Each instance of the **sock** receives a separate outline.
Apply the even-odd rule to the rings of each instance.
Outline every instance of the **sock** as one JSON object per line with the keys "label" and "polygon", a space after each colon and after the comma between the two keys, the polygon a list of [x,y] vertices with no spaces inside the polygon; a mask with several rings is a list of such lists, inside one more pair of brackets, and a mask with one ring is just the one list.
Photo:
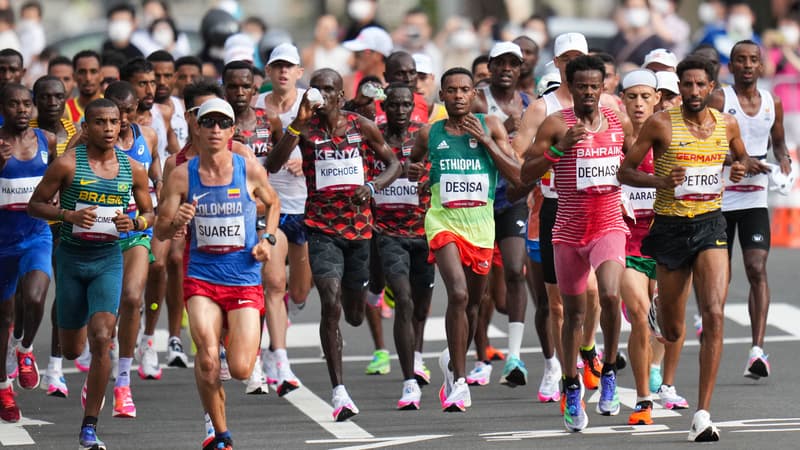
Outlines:
{"label": "sock", "polygon": [[651,369],[653,369],[660,370],[661,368],[660,364],[651,364]]}
{"label": "sock", "polygon": [[8,346],[8,350],[6,351],[13,351],[17,349],[22,338],[22,337],[17,338],[12,333],[10,336]]}
{"label": "sock", "polygon": [[214,429],[213,424],[211,420],[210,415],[206,412],[204,415],[205,428],[206,432],[207,435],[214,434]]}
{"label": "sock", "polygon": [[128,386],[130,385],[130,373],[132,362],[132,357],[120,357],[119,360],[118,371],[118,375],[115,382],[115,387]]}
{"label": "sock", "polygon": [[333,390],[334,397],[338,395],[347,395],[346,391],[345,386],[340,384],[334,387]]}
{"label": "sock", "polygon": [[636,399],[637,404],[643,402],[647,401],[652,403],[652,395],[648,395],[646,396],[637,396],[637,401]]}
{"label": "sock", "polygon": [[279,349],[275,349],[274,352],[274,356],[276,360],[282,363],[284,363],[288,362],[287,350],[285,348],[281,348]]}
{"label": "sock", "polygon": [[215,436],[217,440],[231,439],[231,435],[229,431],[225,431],[223,432],[215,432]]}
{"label": "sock", "polygon": [[25,354],[26,353],[31,353],[33,349],[33,347],[32,345],[26,348],[22,346],[21,342],[20,344],[18,344],[17,350],[21,353]]}
{"label": "sock", "polygon": [[414,354],[414,359],[415,363],[420,364],[420,366],[423,362],[422,353],[417,351],[415,351]]}
{"label": "sock", "polygon": [[601,373],[602,374],[606,375],[610,373],[615,373],[616,371],[616,364],[614,363],[609,363],[603,362],[603,367]]}
{"label": "sock", "polygon": [[579,378],[577,375],[573,377],[569,377],[565,375],[562,378],[563,385],[567,388],[572,389],[580,389],[580,383]]}
{"label": "sock", "polygon": [[550,370],[554,370],[552,369],[559,368],[560,370],[560,364],[556,356],[555,355],[550,358],[545,358],[545,369],[549,371]]}
{"label": "sock", "polygon": [[523,337],[524,327],[524,323],[520,322],[510,322],[508,325],[508,339],[509,351],[508,349],[509,356],[519,357]]}
{"label": "sock", "polygon": [[147,343],[153,341],[154,336],[153,335],[149,335],[143,334],[141,339],[140,341],[140,345],[147,345]]}
{"label": "sock", "polygon": [[596,349],[595,344],[593,344],[589,346],[581,346],[580,349],[580,353],[582,358],[586,360],[590,360],[594,358],[596,355]]}
{"label": "sock", "polygon": [[92,426],[90,427],[96,428],[96,426],[98,422],[98,418],[95,416],[85,416],[83,419],[81,427]]}
{"label": "sock", "polygon": [[418,383],[415,377],[410,379],[408,379],[403,382],[404,387],[411,384],[417,385]]}
{"label": "sock", "polygon": [[753,346],[751,349],[750,353],[753,354],[759,355],[763,354],[763,350],[761,347],[757,346]]}
{"label": "sock", "polygon": [[62,370],[62,357],[59,357],[51,356],[48,363],[48,371],[57,372],[61,372]]}
{"label": "sock", "polygon": [[11,380],[7,378],[5,381],[0,381],[0,389],[6,389],[11,386]]}
{"label": "sock", "polygon": [[367,302],[370,306],[374,307],[378,307],[380,305],[383,292],[382,291],[376,294],[368,290],[367,295]]}

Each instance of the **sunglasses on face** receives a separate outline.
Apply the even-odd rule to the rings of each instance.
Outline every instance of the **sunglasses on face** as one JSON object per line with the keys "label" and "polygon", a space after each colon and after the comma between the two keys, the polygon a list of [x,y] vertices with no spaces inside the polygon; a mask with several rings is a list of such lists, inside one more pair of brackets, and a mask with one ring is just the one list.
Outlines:
{"label": "sunglasses on face", "polygon": [[233,127],[234,123],[234,120],[226,117],[222,118],[203,117],[198,120],[198,124],[203,128],[212,129],[216,124],[221,129],[227,129]]}

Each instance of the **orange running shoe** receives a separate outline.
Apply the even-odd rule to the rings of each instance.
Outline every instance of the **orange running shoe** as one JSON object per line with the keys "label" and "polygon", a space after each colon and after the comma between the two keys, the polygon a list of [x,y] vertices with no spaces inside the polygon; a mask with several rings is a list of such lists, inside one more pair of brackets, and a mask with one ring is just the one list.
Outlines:
{"label": "orange running shoe", "polygon": [[489,344],[486,348],[487,359],[491,361],[500,361],[505,360],[505,356],[503,352],[497,349],[490,345]]}
{"label": "orange running shoe", "polygon": [[595,356],[591,359],[583,359],[583,381],[586,389],[594,390],[598,388],[600,382],[601,372],[603,364],[599,356],[595,354]]}
{"label": "orange running shoe", "polygon": [[651,401],[642,401],[637,403],[635,409],[629,417],[628,422],[629,425],[651,425],[654,423],[651,416],[653,405]]}

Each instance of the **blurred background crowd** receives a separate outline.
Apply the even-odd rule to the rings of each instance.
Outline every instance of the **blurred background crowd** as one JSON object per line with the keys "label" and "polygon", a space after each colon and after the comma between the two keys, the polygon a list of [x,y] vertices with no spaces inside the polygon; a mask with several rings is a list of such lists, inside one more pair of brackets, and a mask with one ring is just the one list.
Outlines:
{"label": "blurred background crowd", "polygon": [[378,26],[390,32],[392,48],[429,56],[434,81],[447,67],[459,66],[471,68],[475,58],[487,52],[494,42],[528,35],[540,48],[534,70],[537,80],[551,70],[553,37],[568,31],[579,31],[587,37],[590,48],[613,55],[620,74],[643,64],[646,53],[655,48],[669,48],[679,59],[701,46],[721,62],[720,81],[728,80],[726,65],[730,49],[737,40],[751,39],[764,45],[765,53],[764,83],[782,96],[787,114],[800,113],[800,3],[796,0],[577,0],[566,2],[555,0],[137,0],[125,4],[117,0],[0,0],[0,48],[17,48],[24,56],[27,84],[46,73],[48,62],[58,56],[71,57],[84,48],[99,51],[112,63],[164,49],[178,57],[197,54],[204,61],[204,75],[214,76],[225,60],[252,50],[256,66],[262,66],[271,49],[282,42],[292,42],[301,49],[306,78],[315,68],[332,67],[344,75],[356,70],[368,74],[372,61],[343,47],[342,42],[355,38],[363,27]]}

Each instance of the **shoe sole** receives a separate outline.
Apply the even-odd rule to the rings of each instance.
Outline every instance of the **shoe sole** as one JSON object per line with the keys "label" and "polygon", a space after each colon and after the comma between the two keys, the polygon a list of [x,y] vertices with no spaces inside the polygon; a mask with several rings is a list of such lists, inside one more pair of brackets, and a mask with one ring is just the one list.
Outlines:
{"label": "shoe sole", "polygon": [[675,410],[688,409],[689,407],[688,402],[684,402],[686,403],[665,403],[664,406],[667,409],[671,410]]}
{"label": "shoe sole", "polygon": [[467,378],[466,381],[468,385],[473,386],[485,386],[489,384],[491,382],[487,379],[471,379]]}
{"label": "shoe sole", "polygon": [[411,402],[408,404],[404,405],[398,404],[398,410],[406,411],[415,410],[419,410],[420,408],[419,402]]}
{"label": "shoe sole", "polygon": [[57,390],[49,391],[48,390],[47,395],[51,397],[63,398],[67,398],[68,394],[60,390],[56,389]]}
{"label": "shoe sole", "polygon": [[634,422],[629,420],[627,424],[632,426],[639,425],[653,425],[654,423],[652,420],[648,421],[643,420],[639,420]]}
{"label": "shoe sole", "polygon": [[344,407],[335,418],[336,423],[337,422],[344,422],[358,414],[348,408]]}
{"label": "shoe sole", "polygon": [[168,365],[169,367],[184,368],[188,368],[188,365],[181,360],[183,359],[177,358],[169,362]]}
{"label": "shoe sole", "polygon": [[160,371],[158,374],[154,375],[149,375],[144,373],[140,367],[137,371],[138,374],[142,380],[160,380],[162,376],[162,374]]}
{"label": "shoe sole", "polygon": [[298,383],[297,385],[284,381],[276,390],[279,397],[282,397],[286,395],[299,388],[300,386]]}
{"label": "shoe sole", "polygon": [[757,380],[758,379],[768,377],[769,373],[765,364],[761,361],[757,360],[745,371],[744,376],[748,378]]}
{"label": "shoe sole", "polygon": [[466,408],[463,404],[461,405],[455,403],[444,407],[443,411],[446,412],[465,412]]}
{"label": "shoe sole", "polygon": [[621,408],[618,405],[615,410],[609,411],[604,411],[600,409],[599,404],[597,408],[596,407],[596,411],[599,415],[608,416],[615,416],[619,414]]}
{"label": "shoe sole", "polygon": [[561,394],[559,393],[552,395],[544,395],[540,393],[538,393],[538,398],[539,402],[544,403],[556,402],[560,401],[561,397]]}
{"label": "shoe sole", "polygon": [[510,372],[507,376],[501,377],[500,383],[513,388],[513,387],[522,386],[526,385],[526,381],[525,376],[519,369],[515,368]]}
{"label": "shoe sole", "polygon": [[101,446],[96,444],[90,447],[87,447],[79,444],[78,450],[107,450],[107,447],[104,445]]}
{"label": "shoe sole", "polygon": [[114,412],[111,417],[117,418],[121,418],[132,419],[136,418],[136,413],[121,413]]}
{"label": "shoe sole", "polygon": [[583,431],[588,425],[588,418],[587,416],[586,421],[586,422],[583,427],[578,427],[571,425],[567,424],[565,420],[564,425],[567,431],[575,433]]}
{"label": "shoe sole", "polygon": [[415,374],[415,379],[416,379],[419,386],[425,386],[429,384],[430,384],[430,379],[425,377],[424,376]]}
{"label": "shoe sole", "polygon": [[367,370],[364,372],[368,375],[385,375],[390,373],[390,369],[377,369],[379,370],[375,370],[371,371]]}
{"label": "shoe sole", "polygon": [[263,386],[260,386],[256,388],[250,391],[249,392],[246,388],[246,395],[267,395],[269,390],[265,390]]}
{"label": "shoe sole", "polygon": [[694,439],[689,439],[690,441],[697,442],[715,442],[719,441],[720,436],[719,435],[719,430],[713,426],[709,426],[704,430],[700,433],[696,435]]}

